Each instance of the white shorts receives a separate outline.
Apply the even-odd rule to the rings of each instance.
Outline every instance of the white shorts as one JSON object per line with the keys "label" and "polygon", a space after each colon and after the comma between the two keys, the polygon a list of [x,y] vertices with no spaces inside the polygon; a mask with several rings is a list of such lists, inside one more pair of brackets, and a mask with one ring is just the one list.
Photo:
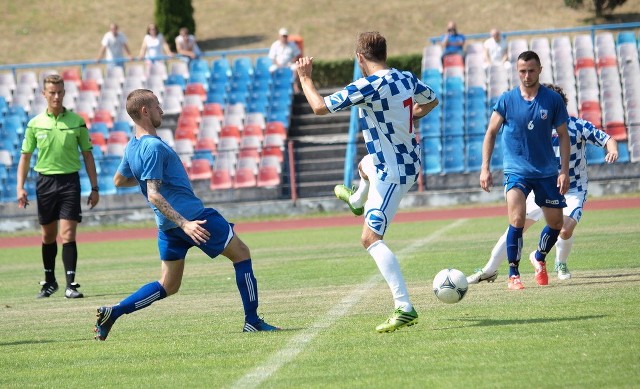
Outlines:
{"label": "white shorts", "polygon": [[384,236],[386,230],[395,216],[402,198],[408,192],[415,182],[410,178],[406,184],[389,183],[379,180],[375,174],[371,175],[367,172],[370,183],[368,198],[364,206],[365,218],[365,222],[372,231],[380,236]]}
{"label": "white shorts", "polygon": [[[578,222],[579,222],[582,215],[583,205],[586,200],[586,192],[576,192],[574,193],[568,193],[564,195],[567,206],[563,210],[563,215],[571,218]],[[535,202],[535,197],[532,191],[526,199],[526,218],[531,220],[538,221],[544,216],[542,210]]]}

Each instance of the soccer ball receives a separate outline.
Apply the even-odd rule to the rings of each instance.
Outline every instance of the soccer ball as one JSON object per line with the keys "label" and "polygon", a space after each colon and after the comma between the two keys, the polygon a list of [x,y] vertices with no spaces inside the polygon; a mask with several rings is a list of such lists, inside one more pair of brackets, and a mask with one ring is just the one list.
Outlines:
{"label": "soccer ball", "polygon": [[460,271],[456,269],[442,269],[435,277],[433,281],[433,291],[437,298],[443,302],[451,304],[456,303],[463,299],[468,289],[468,284],[465,275]]}

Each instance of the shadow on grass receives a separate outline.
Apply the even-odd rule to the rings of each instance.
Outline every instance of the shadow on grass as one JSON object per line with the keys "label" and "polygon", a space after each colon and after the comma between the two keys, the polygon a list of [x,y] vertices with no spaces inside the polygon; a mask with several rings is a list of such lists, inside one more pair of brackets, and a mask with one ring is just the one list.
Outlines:
{"label": "shadow on grass", "polygon": [[569,321],[578,321],[594,319],[599,319],[607,317],[606,315],[588,315],[584,316],[551,318],[538,318],[516,319],[497,319],[475,318],[459,318],[451,319],[452,321],[467,322],[474,322],[467,325],[451,326],[433,329],[436,330],[445,330],[457,328],[474,327],[487,327],[511,325],[536,324],[564,322]]}

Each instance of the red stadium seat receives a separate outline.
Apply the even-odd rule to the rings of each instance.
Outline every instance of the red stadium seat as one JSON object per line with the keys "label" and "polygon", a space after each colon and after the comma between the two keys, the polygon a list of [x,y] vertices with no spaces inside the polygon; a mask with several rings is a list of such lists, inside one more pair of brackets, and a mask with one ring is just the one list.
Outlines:
{"label": "red stadium seat", "polygon": [[214,116],[220,118],[220,120],[222,120],[224,116],[223,110],[222,106],[218,103],[209,103],[205,104],[203,109],[202,116]]}
{"label": "red stadium seat", "polygon": [[100,94],[100,87],[98,83],[95,79],[86,79],[81,81],[79,88],[80,91],[90,91],[96,95],[97,96],[101,95]]}
{"label": "red stadium seat", "polygon": [[265,136],[268,135],[278,135],[282,137],[282,139],[286,139],[287,135],[287,131],[283,123],[281,122],[268,122],[266,125],[265,132]]}
{"label": "red stadium seat", "polygon": [[249,136],[256,137],[261,140],[265,137],[264,136],[262,129],[259,125],[253,124],[248,124],[250,125],[245,125],[242,131],[242,137]]}
{"label": "red stadium seat", "polygon": [[211,164],[208,159],[201,158],[191,159],[191,166],[188,171],[190,180],[210,180],[213,174]]}
{"label": "red stadium seat", "polygon": [[113,127],[113,118],[109,110],[97,109],[99,110],[95,110],[92,122],[101,122],[107,124],[108,127],[111,128]]}
{"label": "red stadium seat", "polygon": [[236,126],[228,125],[224,125],[221,129],[219,136],[220,138],[227,137],[233,137],[238,139],[239,140],[241,136],[240,129]]}
{"label": "red stadium seat", "polygon": [[248,168],[237,168],[234,180],[234,188],[240,188],[255,187],[257,184],[257,180],[255,175],[252,169]]}
{"label": "red stadium seat", "polygon": [[80,71],[76,68],[68,68],[70,69],[65,69],[62,74],[62,77],[65,82],[71,82],[75,83],[78,87],[80,87],[82,83],[82,78],[80,74]]}
{"label": "red stadium seat", "polygon": [[451,67],[464,67],[464,60],[461,54],[448,54],[443,57],[443,66],[444,68]]}
{"label": "red stadium seat", "polygon": [[212,152],[210,153],[214,153],[217,151],[217,147],[215,142],[214,139],[210,138],[199,138],[195,146],[195,150],[206,150]]}
{"label": "red stadium seat", "polygon": [[199,95],[202,101],[206,101],[207,97],[207,93],[205,88],[203,84],[199,83],[190,83],[186,85],[185,90],[185,95]]}
{"label": "red stadium seat", "polygon": [[261,166],[259,169],[257,184],[257,186],[262,187],[273,187],[279,185],[281,181],[280,176],[275,166]]}
{"label": "red stadium seat", "polygon": [[595,68],[595,63],[593,59],[591,58],[577,58],[575,66],[575,71],[577,75],[578,70],[584,68]]}
{"label": "red stadium seat", "polygon": [[215,169],[212,171],[212,175],[210,183],[210,190],[231,189],[233,186],[233,182],[228,169],[226,168],[219,169]]}
{"label": "red stadium seat", "polygon": [[615,56],[606,56],[598,59],[598,68],[607,67],[617,67],[617,61]]}
{"label": "red stadium seat", "polygon": [[605,132],[611,136],[611,137],[617,141],[622,141],[627,140],[627,130],[624,123],[620,122],[611,122],[605,124]]}

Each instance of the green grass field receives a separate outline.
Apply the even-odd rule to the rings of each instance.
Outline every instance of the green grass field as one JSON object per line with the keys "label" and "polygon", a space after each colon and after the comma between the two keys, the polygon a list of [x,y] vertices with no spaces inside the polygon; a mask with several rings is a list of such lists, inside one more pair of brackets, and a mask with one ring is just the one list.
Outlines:
{"label": "green grass field", "polygon": [[[430,289],[433,276],[442,268],[455,267],[467,273],[484,264],[495,241],[506,226],[505,217],[394,224],[385,239],[399,257],[416,308],[421,315],[419,324],[390,334],[378,334],[373,329],[393,311],[391,297],[372,260],[359,245],[360,228],[352,227],[246,234],[242,237],[251,247],[260,288],[261,313],[267,321],[287,329],[277,333],[242,333],[242,312],[231,266],[226,259],[211,261],[195,249],[190,253],[181,292],[140,311],[119,319],[106,342],[92,341],[96,306],[115,303],[160,275],[155,241],[131,241],[116,243],[80,244],[79,280],[86,299],[66,301],[61,290],[47,300],[35,300],[41,275],[40,247],[1,250],[0,268],[0,388],[51,387],[157,387],[373,388],[392,387],[468,388],[626,388],[638,387],[640,376],[640,333],[638,240],[640,209],[587,212],[576,232],[574,249],[569,262],[574,278],[560,282],[553,275],[547,288],[535,285],[530,264],[522,261],[524,291],[507,291],[505,264],[497,283],[473,285],[463,301],[451,306],[437,300]],[[540,224],[525,235],[524,254],[535,248]],[[60,259],[57,268],[58,280],[64,279]]]}

